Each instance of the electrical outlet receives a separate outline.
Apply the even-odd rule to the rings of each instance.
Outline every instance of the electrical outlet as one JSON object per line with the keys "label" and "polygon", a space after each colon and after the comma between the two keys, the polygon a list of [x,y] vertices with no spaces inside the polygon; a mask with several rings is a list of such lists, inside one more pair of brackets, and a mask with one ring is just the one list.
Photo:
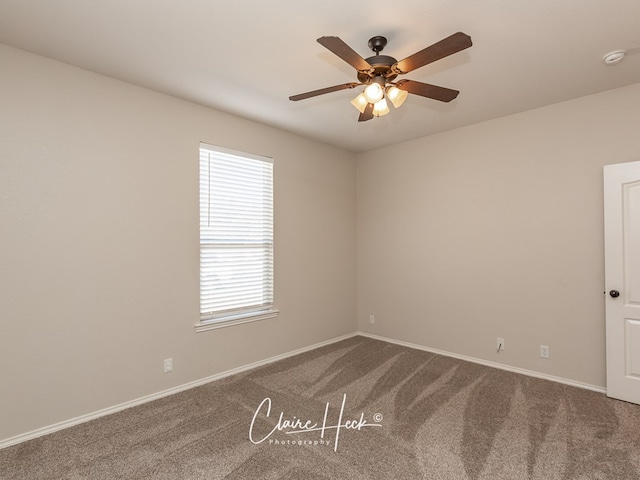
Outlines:
{"label": "electrical outlet", "polygon": [[505,349],[505,342],[503,338],[498,337],[497,340],[497,350],[498,352]]}
{"label": "electrical outlet", "polygon": [[375,319],[374,315],[370,315],[369,318],[369,323],[371,324],[375,324]]}
{"label": "electrical outlet", "polygon": [[172,358],[166,358],[168,359],[164,359],[164,373],[167,373],[172,372],[173,368],[173,362]]}
{"label": "electrical outlet", "polygon": [[545,345],[540,345],[540,357],[543,358],[547,359],[550,358],[550,350],[549,346]]}

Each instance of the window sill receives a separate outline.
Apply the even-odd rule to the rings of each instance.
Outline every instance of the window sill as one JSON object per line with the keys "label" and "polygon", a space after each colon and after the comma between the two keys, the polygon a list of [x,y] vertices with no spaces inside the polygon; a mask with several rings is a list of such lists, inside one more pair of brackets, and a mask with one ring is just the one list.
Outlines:
{"label": "window sill", "polygon": [[278,317],[279,310],[272,309],[258,312],[254,312],[227,316],[209,320],[202,321],[195,324],[195,329],[197,333],[247,323]]}

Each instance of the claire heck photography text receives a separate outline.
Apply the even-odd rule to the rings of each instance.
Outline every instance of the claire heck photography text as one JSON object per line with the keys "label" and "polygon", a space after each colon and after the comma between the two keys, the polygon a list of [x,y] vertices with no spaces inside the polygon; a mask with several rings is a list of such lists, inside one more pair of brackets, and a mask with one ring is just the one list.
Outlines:
{"label": "claire heck photography text", "polygon": [[[328,446],[333,445],[333,451],[337,452],[341,433],[359,431],[371,427],[381,427],[382,415],[377,412],[370,417],[373,423],[369,423],[363,411],[355,417],[345,418],[345,408],[347,401],[347,395],[343,394],[342,403],[337,418],[331,418],[330,411],[330,402],[325,403],[324,413],[318,412],[318,418],[307,419],[281,411],[277,413],[272,413],[272,400],[268,396],[258,405],[252,418],[249,430],[249,439],[254,444],[282,445],[299,446]],[[295,438],[286,436],[295,434]],[[266,429],[263,424],[269,425]]]}

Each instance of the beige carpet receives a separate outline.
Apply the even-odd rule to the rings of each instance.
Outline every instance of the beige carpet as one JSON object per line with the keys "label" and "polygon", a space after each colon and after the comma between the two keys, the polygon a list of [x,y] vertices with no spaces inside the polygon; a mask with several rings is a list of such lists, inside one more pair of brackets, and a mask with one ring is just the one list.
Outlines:
{"label": "beige carpet", "polygon": [[454,480],[583,479],[640,480],[640,406],[612,400],[604,395],[361,337],[356,337],[265,366],[0,451],[0,479],[27,479],[301,479],[310,480],[347,479],[441,479]]}

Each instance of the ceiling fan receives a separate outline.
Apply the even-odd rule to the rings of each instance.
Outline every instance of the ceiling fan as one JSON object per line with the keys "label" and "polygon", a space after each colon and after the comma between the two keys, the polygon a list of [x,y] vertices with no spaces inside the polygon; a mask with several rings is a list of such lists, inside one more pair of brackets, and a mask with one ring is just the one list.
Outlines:
{"label": "ceiling fan", "polygon": [[459,91],[407,79],[395,81],[398,75],[402,75],[472,46],[471,37],[461,32],[458,32],[400,61],[390,56],[380,54],[388,42],[384,36],[375,36],[367,43],[375,55],[364,59],[337,36],[324,36],[317,39],[319,43],[357,70],[357,82],[351,82],[308,92],[288,97],[293,102],[324,94],[365,85],[364,91],[351,102],[360,112],[359,121],[366,121],[390,113],[385,97],[389,99],[397,109],[410,93],[444,102],[449,102],[458,96]]}

